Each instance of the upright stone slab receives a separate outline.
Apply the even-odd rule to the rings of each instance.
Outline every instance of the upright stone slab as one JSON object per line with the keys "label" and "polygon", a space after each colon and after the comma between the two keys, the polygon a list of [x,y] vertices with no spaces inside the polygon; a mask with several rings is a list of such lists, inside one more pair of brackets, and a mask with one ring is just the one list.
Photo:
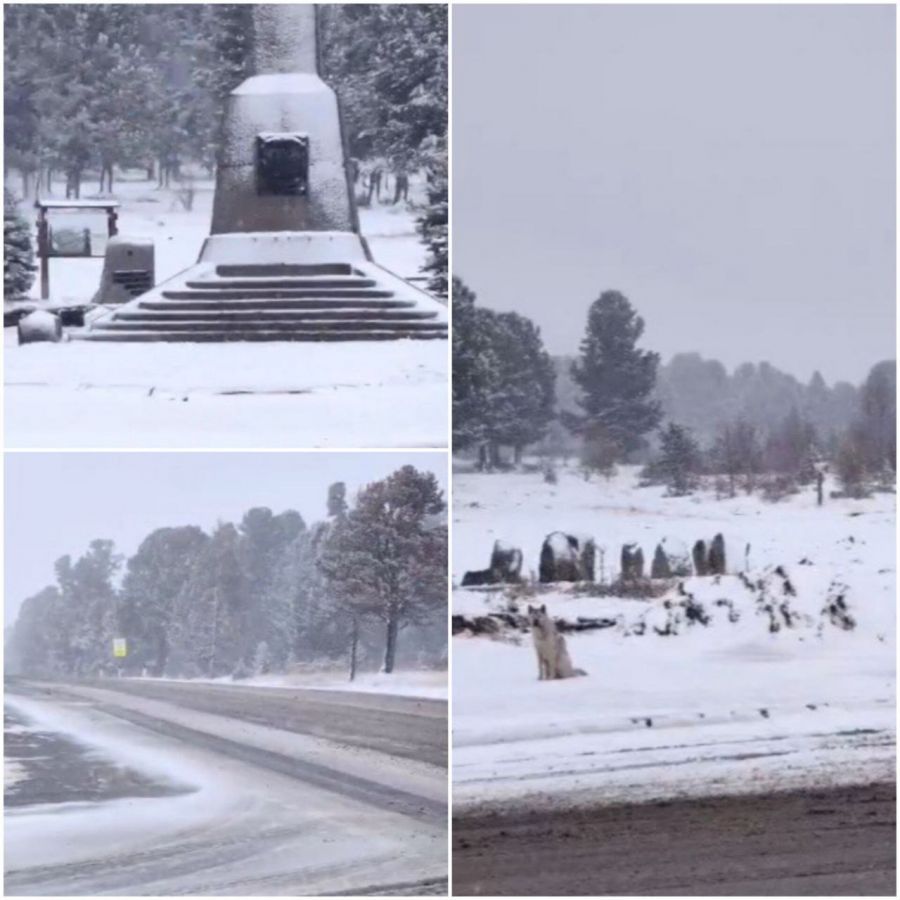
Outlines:
{"label": "upright stone slab", "polygon": [[318,76],[317,17],[314,5],[258,5],[254,10],[256,73],[232,92],[226,108],[224,146],[217,173],[211,233],[358,231],[345,163],[337,95]]}

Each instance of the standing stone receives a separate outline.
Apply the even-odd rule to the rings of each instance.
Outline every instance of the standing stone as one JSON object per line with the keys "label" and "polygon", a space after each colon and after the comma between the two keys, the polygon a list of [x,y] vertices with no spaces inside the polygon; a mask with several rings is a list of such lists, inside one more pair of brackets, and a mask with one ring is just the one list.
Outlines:
{"label": "standing stone", "polygon": [[593,581],[595,574],[595,563],[596,547],[594,541],[589,538],[580,539],[576,536],[560,532],[553,532],[546,537],[541,550],[539,568],[539,578],[541,583]]}
{"label": "standing stone", "polygon": [[637,543],[629,543],[623,545],[621,553],[621,577],[623,581],[635,581],[642,580],[644,576],[644,559],[642,549]]}
{"label": "standing stone", "polygon": [[696,542],[693,547],[692,554],[695,574],[699,576],[703,576],[708,574],[708,563],[706,545],[702,539]]}
{"label": "standing stone", "polygon": [[672,577],[672,573],[669,564],[668,558],[660,542],[656,547],[651,567],[651,578],[656,579],[667,579]]}
{"label": "standing stone", "polygon": [[722,534],[718,532],[710,545],[708,570],[710,575],[724,575],[726,572],[726,555],[724,538]]}
{"label": "standing stone", "polygon": [[494,544],[492,551],[490,563],[490,570],[494,575],[497,583],[515,583],[521,581],[521,571],[523,563],[523,552],[518,548],[507,545],[497,539]]}

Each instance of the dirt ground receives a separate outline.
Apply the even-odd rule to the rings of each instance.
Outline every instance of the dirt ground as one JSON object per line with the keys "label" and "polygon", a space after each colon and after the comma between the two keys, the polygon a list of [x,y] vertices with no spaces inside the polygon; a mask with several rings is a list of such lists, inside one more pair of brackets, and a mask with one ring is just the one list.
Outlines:
{"label": "dirt ground", "polygon": [[539,809],[453,818],[453,894],[457,896],[492,895],[607,895],[896,896],[896,791],[895,784],[876,784],[871,786],[695,800],[550,812]]}

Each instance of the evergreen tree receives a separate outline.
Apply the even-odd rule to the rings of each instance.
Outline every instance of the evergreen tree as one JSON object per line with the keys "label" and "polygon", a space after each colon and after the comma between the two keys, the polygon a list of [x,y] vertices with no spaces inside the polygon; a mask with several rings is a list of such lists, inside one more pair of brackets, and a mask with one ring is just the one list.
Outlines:
{"label": "evergreen tree", "polygon": [[356,504],[345,519],[336,523],[320,559],[320,564],[328,580],[340,593],[342,601],[355,616],[376,618],[384,625],[385,633],[383,672],[391,674],[395,665],[400,628],[440,613],[446,601],[446,526],[434,525],[434,516],[444,512],[443,497],[433,474],[420,472],[412,466],[404,466],[387,478],[369,485],[359,493]]}
{"label": "evergreen tree", "polygon": [[170,649],[167,675],[215,677],[234,673],[239,670],[246,637],[241,633],[245,603],[248,595],[246,578],[240,564],[240,536],[234,524],[226,523],[218,526],[194,560],[190,574],[177,598],[169,640]]}
{"label": "evergreen tree", "polygon": [[487,462],[497,465],[500,445],[513,446],[518,453],[526,445],[540,440],[554,416],[555,394],[555,368],[542,343],[539,330],[530,320],[516,313],[499,313],[476,306],[474,294],[457,277],[453,291],[453,412],[454,446],[458,449],[473,445],[481,446]]}
{"label": "evergreen tree", "polygon": [[122,560],[114,551],[113,542],[108,540],[94,540],[90,544],[87,552],[73,564],[68,556],[57,562],[57,574],[62,615],[61,628],[57,634],[66,672],[78,676],[88,676],[111,670],[113,666],[112,641],[120,632],[117,597],[113,582]]}
{"label": "evergreen tree", "polygon": [[428,289],[437,296],[446,298],[448,293],[449,252],[448,247],[449,200],[448,185],[448,164],[446,139],[442,139],[426,156],[425,162],[427,177],[427,203],[418,220],[418,230],[428,249],[428,257],[424,269],[429,274]]}
{"label": "evergreen tree", "polygon": [[53,585],[24,600],[7,642],[8,653],[5,663],[7,673],[57,675],[66,673],[63,661],[57,658],[57,649],[54,645],[53,613],[58,611],[60,598],[58,589]]}
{"label": "evergreen tree", "polygon": [[860,399],[861,413],[858,428],[861,435],[861,445],[869,471],[877,475],[896,472],[896,364],[892,361],[885,361],[873,366],[862,387]]}
{"label": "evergreen tree", "polygon": [[461,278],[454,276],[452,287],[452,421],[454,450],[458,451],[485,441],[487,422],[487,398],[496,367],[486,325],[487,315],[476,303],[476,295],[464,283]]}
{"label": "evergreen tree", "polygon": [[4,190],[4,300],[11,301],[22,299],[27,295],[34,280],[36,268],[29,226],[21,214],[13,197],[9,191]]}
{"label": "evergreen tree", "polygon": [[545,350],[538,329],[530,319],[513,312],[491,314],[489,335],[496,364],[495,381],[489,393],[487,416],[487,435],[491,445],[510,445],[515,449],[517,461],[524,446],[541,440],[554,414],[555,396],[555,370],[551,359]]}
{"label": "evergreen tree", "polygon": [[652,398],[659,358],[658,354],[638,349],[637,344],[644,331],[644,321],[636,313],[626,297],[615,291],[606,291],[591,305],[585,335],[581,343],[579,358],[573,363],[571,373],[583,393],[578,402],[583,414],[567,416],[569,423],[577,431],[583,433],[589,426],[602,428],[609,437],[619,442],[626,454],[642,446],[644,435],[658,426],[661,416],[660,403]]}
{"label": "evergreen tree", "polygon": [[670,423],[661,433],[660,455],[653,468],[662,482],[667,486],[669,495],[682,496],[689,493],[696,486],[701,457],[699,446],[689,430],[675,423]]}
{"label": "evergreen tree", "polygon": [[321,7],[323,23],[321,49],[323,77],[335,88],[341,102],[342,120],[351,157],[383,160],[396,172],[424,171],[427,179],[427,201],[418,216],[418,230],[429,251],[425,269],[429,276],[428,289],[442,298],[448,294],[448,156],[447,149],[448,101],[447,54],[448,20],[446,7],[439,4],[338,4]]}
{"label": "evergreen tree", "polygon": [[241,521],[239,557],[247,593],[236,613],[239,617],[240,655],[245,665],[252,667],[253,656],[260,641],[266,644],[270,664],[282,669],[291,653],[293,612],[292,598],[279,590],[275,582],[278,564],[286,549],[306,527],[301,516],[292,510],[276,516],[266,507],[248,510]]}
{"label": "evergreen tree", "polygon": [[121,607],[123,628],[129,640],[129,665],[139,668],[147,667],[151,675],[162,676],[167,670],[173,621],[176,610],[176,601],[184,589],[198,556],[202,553],[209,537],[196,525],[177,528],[161,528],[154,531],[143,540],[134,556],[128,560],[122,587]]}

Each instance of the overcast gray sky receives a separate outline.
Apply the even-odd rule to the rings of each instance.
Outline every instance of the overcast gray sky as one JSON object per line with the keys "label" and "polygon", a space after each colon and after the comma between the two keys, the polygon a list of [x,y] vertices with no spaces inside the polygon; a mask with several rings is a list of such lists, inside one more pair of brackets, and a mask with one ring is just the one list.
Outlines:
{"label": "overcast gray sky", "polygon": [[537,321],[551,353],[575,352],[590,303],[606,288],[625,292],[648,323],[644,343],[664,356],[693,349],[729,365],[765,359],[805,380],[818,368],[828,380],[860,381],[874,362],[895,356],[895,14],[893,6],[454,6],[453,10],[452,207],[453,266],[488,307],[521,312]]}
{"label": "overcast gray sky", "polygon": [[346,481],[350,496],[361,486],[384,477],[406,463],[434,473],[444,491],[447,485],[446,453],[122,453],[114,453],[5,453],[5,623],[13,622],[23,599],[53,582],[53,562],[63,554],[81,555],[92,538],[113,538],[120,552],[130,555],[149,532],[158,527],[194,524],[210,530],[218,520],[236,521],[252,506],[269,506],[276,514],[290,508],[299,511],[308,524],[325,517],[327,486],[336,481]]}

